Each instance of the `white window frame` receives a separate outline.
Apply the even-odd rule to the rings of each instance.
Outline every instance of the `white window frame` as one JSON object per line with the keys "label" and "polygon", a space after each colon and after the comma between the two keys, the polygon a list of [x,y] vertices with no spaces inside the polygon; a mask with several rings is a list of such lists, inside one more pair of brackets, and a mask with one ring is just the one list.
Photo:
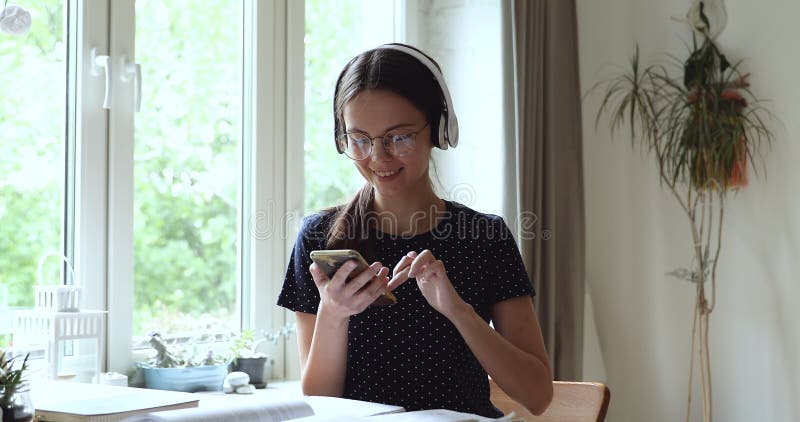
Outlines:
{"label": "white window frame", "polygon": [[[250,10],[251,22],[245,25],[245,49],[253,54],[245,54],[245,103],[250,105],[251,113],[244,123],[245,130],[255,141],[249,159],[251,174],[249,221],[244,224],[245,239],[251,249],[250,260],[245,270],[249,272],[250,294],[244,307],[250,316],[243,321],[243,326],[255,329],[257,333],[267,330],[277,330],[287,322],[287,313],[274,304],[280,290],[290,250],[297,224],[303,209],[303,94],[304,86],[303,73],[304,2],[291,0],[247,0],[245,10]],[[294,342],[284,341],[275,346],[270,343],[266,351],[274,361],[272,378],[285,378],[287,349]],[[247,57],[256,59],[248,63]]]}
{"label": "white window frame", "polygon": [[[134,61],[135,8],[132,1],[79,1],[76,5],[78,16],[78,69],[76,138],[75,263],[84,287],[84,308],[108,310],[106,363],[104,369],[126,373],[135,360],[131,352],[133,303],[133,135],[134,122],[132,84],[112,77],[112,109],[102,109],[105,75],[92,75],[91,50],[110,55],[112,66],[120,63],[123,55]],[[246,106],[242,132],[253,140],[245,167],[250,166],[253,174],[244,184],[243,198],[249,196],[249,207],[240,217],[240,231],[244,236],[239,256],[249,249],[250,257],[239,270],[247,291],[239,290],[238,309],[250,309],[242,318],[242,328],[273,330],[285,325],[286,314],[274,304],[288,257],[287,245],[303,208],[302,181],[303,133],[303,19],[304,2],[287,0],[245,0],[244,6],[250,17],[245,24],[245,49],[254,56],[245,57],[244,68],[246,94],[242,104]],[[282,344],[269,352],[275,361],[276,377],[283,376],[285,348]],[[268,217],[264,231],[259,233],[258,218]]]}
{"label": "white window frame", "polygon": [[[244,84],[243,149],[243,171],[251,171],[249,179],[243,181],[241,199],[243,206],[238,225],[242,238],[237,254],[240,260],[237,308],[242,310],[242,327],[257,330],[276,330],[294,319],[294,314],[274,305],[304,209],[304,148],[304,66],[305,2],[301,0],[244,0],[244,54],[243,73]],[[112,78],[112,110],[102,109],[106,76],[93,74],[92,50],[111,56],[112,66],[119,65],[123,55],[135,61],[135,9],[133,0],[72,0],[78,16],[77,82],[75,204],[75,265],[84,287],[84,308],[108,310],[105,370],[126,373],[137,360],[131,352],[133,303],[133,163],[134,121],[132,83]],[[274,359],[273,378],[295,378],[299,376],[296,340],[290,339],[264,350]],[[395,0],[394,34],[397,41],[415,42],[416,30],[413,24],[417,0]]]}

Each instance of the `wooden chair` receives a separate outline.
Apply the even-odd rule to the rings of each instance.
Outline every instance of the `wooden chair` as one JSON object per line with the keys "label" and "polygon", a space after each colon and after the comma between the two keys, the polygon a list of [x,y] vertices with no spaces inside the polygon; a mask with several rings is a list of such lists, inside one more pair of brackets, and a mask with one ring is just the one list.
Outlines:
{"label": "wooden chair", "polygon": [[512,399],[490,378],[491,400],[495,406],[506,414],[514,411],[518,419],[533,422],[604,422],[610,399],[610,391],[606,385],[600,383],[553,381],[554,394],[552,402],[542,415],[535,416],[523,406]]}

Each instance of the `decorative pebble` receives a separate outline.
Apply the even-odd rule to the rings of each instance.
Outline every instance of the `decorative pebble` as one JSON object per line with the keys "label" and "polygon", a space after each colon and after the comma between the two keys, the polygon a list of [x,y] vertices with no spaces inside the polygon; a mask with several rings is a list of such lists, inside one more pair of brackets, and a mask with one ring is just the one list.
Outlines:
{"label": "decorative pebble", "polygon": [[249,384],[247,385],[237,387],[235,391],[236,391],[237,394],[254,394],[256,390],[256,388],[252,385]]}
{"label": "decorative pebble", "polygon": [[226,380],[223,384],[223,392],[227,394],[233,393],[234,391],[234,389]]}
{"label": "decorative pebble", "polygon": [[224,380],[229,383],[234,389],[240,386],[248,385],[250,381],[250,377],[247,373],[239,371],[229,373]]}

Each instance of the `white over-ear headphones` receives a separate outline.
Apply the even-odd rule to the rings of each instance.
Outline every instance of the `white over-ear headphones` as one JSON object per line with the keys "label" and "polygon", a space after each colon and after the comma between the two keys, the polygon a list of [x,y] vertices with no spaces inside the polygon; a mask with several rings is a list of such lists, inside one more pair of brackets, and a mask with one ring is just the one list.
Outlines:
{"label": "white over-ear headphones", "polygon": [[375,49],[389,49],[399,51],[412,56],[428,68],[436,79],[444,97],[445,105],[440,120],[438,128],[438,147],[445,150],[449,147],[456,147],[458,143],[458,121],[452,103],[451,97],[443,76],[436,64],[424,54],[412,48],[398,44],[384,44]]}

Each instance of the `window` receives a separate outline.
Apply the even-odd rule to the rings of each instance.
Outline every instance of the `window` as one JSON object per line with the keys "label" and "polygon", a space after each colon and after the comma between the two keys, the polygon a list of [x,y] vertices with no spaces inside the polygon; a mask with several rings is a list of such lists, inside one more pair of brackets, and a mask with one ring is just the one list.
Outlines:
{"label": "window", "polygon": [[142,111],[135,115],[134,158],[134,336],[145,336],[154,329],[165,335],[197,331],[228,332],[240,329],[237,308],[237,253],[239,241],[237,226],[240,211],[242,108],[242,3],[236,0],[206,2],[137,0],[136,5],[135,43],[137,62],[142,65]]}
{"label": "window", "polygon": [[[287,313],[274,306],[294,236],[285,216],[342,202],[363,183],[349,160],[334,152],[330,101],[338,71],[357,52],[398,38],[395,0],[225,0],[216,2],[135,0],[44,0],[26,3],[34,25],[24,38],[0,34],[0,194],[0,346],[8,342],[10,307],[31,307],[38,260],[46,252],[58,252],[73,258],[84,292],[83,309],[107,309],[107,370],[127,372],[133,360],[130,345],[153,329],[181,336],[252,328],[258,330],[282,327]],[[44,268],[48,279],[56,278],[61,266],[55,258]],[[281,345],[272,350],[277,369],[283,366]],[[108,55],[109,71],[97,65]],[[135,63],[141,66],[141,85],[137,80]],[[81,356],[82,346],[71,351]]]}
{"label": "window", "polygon": [[[16,36],[0,33],[0,133],[0,200],[0,323],[0,348],[10,341],[11,324],[9,307],[32,307],[34,299],[33,287],[37,279],[37,263],[44,253],[62,253],[65,249],[66,198],[65,165],[68,141],[66,125],[67,115],[67,84],[68,74],[67,59],[66,8],[63,0],[41,0],[26,6],[37,23],[25,36]],[[61,260],[53,259],[45,263],[42,282],[56,284]]]}
{"label": "window", "polygon": [[305,47],[305,172],[306,212],[312,212],[347,201],[364,183],[362,176],[356,171],[351,160],[337,152],[334,146],[334,135],[332,105],[335,84],[341,70],[352,57],[364,50],[395,41],[395,17],[393,0],[370,1],[366,0],[307,0],[306,4]]}

